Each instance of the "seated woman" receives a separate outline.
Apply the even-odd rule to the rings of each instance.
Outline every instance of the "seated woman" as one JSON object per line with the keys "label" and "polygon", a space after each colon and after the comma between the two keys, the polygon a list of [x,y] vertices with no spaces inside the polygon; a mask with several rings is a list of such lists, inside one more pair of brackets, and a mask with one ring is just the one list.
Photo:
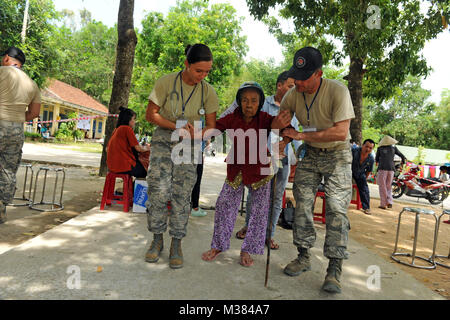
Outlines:
{"label": "seated woman", "polygon": [[[216,203],[214,230],[211,245],[211,249],[203,253],[202,260],[209,261],[215,259],[218,254],[229,249],[230,245],[230,239],[236,219],[240,204],[244,185],[249,188],[252,199],[251,213],[247,232],[241,248],[240,259],[240,264],[246,267],[253,265],[253,260],[249,254],[263,254],[264,250],[266,230],[270,204],[270,182],[272,177],[270,173],[270,155],[267,148],[267,133],[272,129],[282,129],[290,124],[291,119],[289,114],[283,113],[276,117],[272,116],[265,112],[260,111],[264,103],[264,94],[262,88],[255,82],[246,82],[238,90],[236,99],[239,106],[234,112],[216,121],[216,129],[222,132],[228,129],[236,130],[233,140],[233,146],[227,158],[227,177]],[[251,135],[251,131],[255,131],[254,140],[245,137]],[[260,138],[260,129],[264,130]],[[241,159],[241,155],[245,155],[245,159]]]}
{"label": "seated woman", "polygon": [[109,171],[116,173],[128,174],[137,178],[145,178],[147,175],[147,170],[139,160],[138,152],[146,152],[150,150],[150,145],[141,146],[135,136],[134,131],[136,120],[136,113],[131,109],[120,107],[120,111],[117,125],[107,146],[107,164]]}

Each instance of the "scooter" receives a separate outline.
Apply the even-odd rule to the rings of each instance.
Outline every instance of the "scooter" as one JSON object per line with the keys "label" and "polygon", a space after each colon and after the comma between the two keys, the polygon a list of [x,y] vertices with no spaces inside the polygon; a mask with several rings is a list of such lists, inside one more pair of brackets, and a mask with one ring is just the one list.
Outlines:
{"label": "scooter", "polygon": [[394,178],[392,185],[392,198],[398,198],[405,194],[412,197],[423,198],[427,199],[432,204],[439,204],[447,198],[450,190],[450,184],[447,182],[442,182],[429,179],[420,178],[417,174],[417,168],[413,167],[407,172],[399,174],[398,176]]}

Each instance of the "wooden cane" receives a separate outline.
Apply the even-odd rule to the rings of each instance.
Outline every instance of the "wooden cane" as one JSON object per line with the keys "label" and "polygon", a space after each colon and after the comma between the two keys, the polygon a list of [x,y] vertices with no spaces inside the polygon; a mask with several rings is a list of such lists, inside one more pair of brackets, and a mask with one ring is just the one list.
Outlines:
{"label": "wooden cane", "polygon": [[267,249],[268,247],[267,254],[266,270],[265,279],[265,287],[267,287],[268,281],[269,270],[270,260],[271,242],[272,222],[273,210],[274,200],[276,185],[277,174],[275,172],[273,179],[272,178],[271,197],[271,205],[268,222],[269,223],[268,236]]}

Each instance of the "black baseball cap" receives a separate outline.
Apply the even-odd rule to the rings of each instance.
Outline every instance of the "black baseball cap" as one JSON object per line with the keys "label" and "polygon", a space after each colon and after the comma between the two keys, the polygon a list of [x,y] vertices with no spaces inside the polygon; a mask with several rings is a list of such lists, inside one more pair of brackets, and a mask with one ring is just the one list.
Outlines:
{"label": "black baseball cap", "polygon": [[318,69],[322,67],[323,63],[322,56],[319,50],[315,48],[311,47],[305,47],[300,49],[295,53],[293,61],[293,66],[289,70],[289,77],[293,78],[296,80],[306,80]]}
{"label": "black baseball cap", "polygon": [[12,58],[14,58],[21,62],[22,65],[25,64],[26,58],[25,60],[25,55],[21,49],[14,47],[9,47],[6,51],[0,54],[0,56],[4,56],[7,55],[11,57]]}

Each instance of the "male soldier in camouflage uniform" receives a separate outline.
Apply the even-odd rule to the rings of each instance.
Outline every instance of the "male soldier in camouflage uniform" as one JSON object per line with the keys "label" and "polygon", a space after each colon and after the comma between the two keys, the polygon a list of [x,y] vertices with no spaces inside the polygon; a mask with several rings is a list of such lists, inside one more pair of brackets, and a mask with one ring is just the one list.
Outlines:
{"label": "male soldier in camouflage uniform", "polygon": [[286,109],[294,112],[303,128],[302,134],[290,128],[283,131],[283,135],[286,140],[294,139],[305,141],[304,147],[306,152],[303,159],[298,162],[295,174],[293,189],[296,205],[293,233],[294,242],[299,252],[298,258],[293,261],[285,267],[284,272],[291,276],[296,276],[311,269],[309,249],[314,246],[316,235],[313,219],[313,211],[315,196],[319,184],[324,178],[325,184],[326,212],[326,235],[324,247],[324,254],[329,260],[329,264],[326,277],[322,289],[331,293],[341,293],[340,278],[342,270],[342,260],[349,258],[346,250],[350,225],[347,216],[347,210],[352,196],[352,173],[351,169],[352,157],[349,141],[350,137],[349,130],[350,122],[354,115],[353,107],[348,89],[337,81],[322,78],[322,57],[320,51],[311,47],[305,47],[296,52],[290,73],[290,77],[294,78],[296,87],[291,89],[285,96],[281,104],[281,109]]}
{"label": "male soldier in camouflage uniform", "polygon": [[25,55],[19,48],[11,47],[4,52],[0,54],[1,59],[0,74],[0,224],[6,222],[6,205],[12,201],[15,191],[16,179],[16,175],[22,156],[22,149],[24,141],[24,121],[29,121],[39,116],[40,108],[40,92],[38,86],[20,69],[25,62]]}

